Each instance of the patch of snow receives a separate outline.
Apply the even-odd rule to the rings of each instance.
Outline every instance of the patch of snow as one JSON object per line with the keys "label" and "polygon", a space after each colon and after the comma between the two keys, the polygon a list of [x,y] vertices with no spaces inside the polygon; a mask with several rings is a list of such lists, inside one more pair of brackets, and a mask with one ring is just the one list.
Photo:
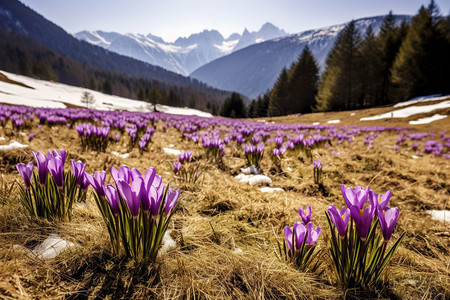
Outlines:
{"label": "patch of snow", "polygon": [[235,248],[235,250],[233,251],[236,255],[237,254],[243,253],[243,250],[240,248]]}
{"label": "patch of snow", "polygon": [[255,38],[255,43],[260,43],[266,41],[262,38],[257,38],[256,40]]}
{"label": "patch of snow", "polygon": [[171,250],[175,249],[177,245],[175,240],[173,240],[170,234],[171,234],[172,230],[167,230],[164,235],[162,240],[161,247],[158,254],[163,254],[168,252]]}
{"label": "patch of snow", "polygon": [[350,116],[354,116],[355,114],[356,113],[351,113]]}
{"label": "patch of snow", "polygon": [[177,156],[181,154],[182,152],[179,150],[167,148],[163,148],[163,150],[166,154],[173,155]]}
{"label": "patch of snow", "polygon": [[129,157],[130,153],[121,154],[115,151],[111,151],[111,154],[118,156],[125,159]]}
{"label": "patch of snow", "polygon": [[370,117],[361,118],[360,121],[366,121],[383,119],[388,118],[406,118],[416,114],[425,113],[431,112],[435,110],[449,108],[450,106],[450,101],[444,101],[439,103],[430,105],[418,106],[412,106],[401,109]]}
{"label": "patch of snow", "polygon": [[418,159],[419,157],[415,155],[412,155],[413,160],[414,159]]}
{"label": "patch of snow", "polygon": [[289,167],[288,166],[286,170],[290,172],[292,171],[292,168]]}
{"label": "patch of snow", "polygon": [[0,137],[0,141],[2,141],[6,140],[5,137],[1,136]]}
{"label": "patch of snow", "polygon": [[[91,108],[101,110],[123,110],[135,112],[149,112],[153,111],[153,105],[149,105],[145,102],[102,93],[84,88],[71,86],[64,84],[40,80],[3,71],[0,71],[8,78],[14,81],[20,82],[32,88],[29,88],[15,84],[0,81],[0,92],[2,96],[0,99],[0,103],[19,105],[24,105],[34,107],[65,108],[67,104],[83,107],[87,105],[81,102],[81,97],[83,92],[88,92],[95,98],[95,103],[91,105]],[[195,109],[188,108],[172,107],[158,104],[156,107],[158,111],[170,114],[185,115],[195,115],[203,117],[213,117],[210,113],[203,112]]]}
{"label": "patch of snow", "polygon": [[7,151],[11,150],[24,148],[28,147],[28,145],[24,145],[16,141],[12,141],[9,145],[0,145],[0,151]]}
{"label": "patch of snow", "polygon": [[285,191],[281,188],[274,188],[268,187],[264,187],[259,190],[262,192],[267,193],[271,193],[281,191]]}
{"label": "patch of snow", "polygon": [[450,210],[427,210],[426,212],[431,215],[432,219],[444,222],[450,222]]}
{"label": "patch of snow", "polygon": [[174,144],[169,144],[169,147],[172,148],[174,147]]}
{"label": "patch of snow", "polygon": [[319,125],[321,123],[319,122],[313,122],[312,125]]}
{"label": "patch of snow", "polygon": [[335,124],[340,123],[340,120],[330,120],[326,123],[331,124]]}
{"label": "patch of snow", "polygon": [[51,259],[57,256],[69,248],[74,246],[74,243],[66,241],[55,234],[50,234],[49,237],[40,244],[35,247],[32,251],[38,258],[43,259]]}
{"label": "patch of snow", "polygon": [[255,175],[249,174],[251,175],[242,174],[240,174],[238,175],[234,178],[238,180],[242,183],[247,183],[251,185],[256,185],[271,184],[272,182],[272,180],[268,177],[264,175]]}
{"label": "patch of snow", "polygon": [[447,115],[434,114],[433,116],[424,118],[421,118],[417,120],[409,121],[409,124],[413,125],[426,124],[431,123],[431,122],[443,119],[447,117]]}
{"label": "patch of snow", "polygon": [[216,48],[225,55],[230,54],[238,43],[239,41],[239,39],[235,40],[227,41],[223,41],[221,45],[214,44],[215,49]]}
{"label": "patch of snow", "polygon": [[436,95],[423,96],[414,98],[406,101],[395,104],[394,107],[401,107],[405,106],[422,102],[437,101],[445,99],[450,97],[450,95],[442,96],[440,94],[436,94]]}

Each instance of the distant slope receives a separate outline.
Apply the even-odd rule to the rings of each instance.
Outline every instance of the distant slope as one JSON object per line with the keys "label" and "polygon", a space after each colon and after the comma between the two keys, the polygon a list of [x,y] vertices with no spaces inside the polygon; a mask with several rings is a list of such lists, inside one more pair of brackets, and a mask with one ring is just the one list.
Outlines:
{"label": "distant slope", "polygon": [[[279,74],[284,67],[290,67],[293,62],[297,60],[306,44],[312,52],[322,70],[325,68],[326,59],[329,52],[332,48],[337,37],[347,24],[342,24],[324,28],[307,31],[253,45],[218,59],[201,67],[192,73],[190,76],[212,86],[222,89],[236,91],[249,97],[254,98],[272,88]],[[378,16],[356,20],[355,24],[362,36],[370,25],[377,34],[385,16]],[[410,20],[410,16],[396,16],[398,22],[404,19]]]}
{"label": "distant slope", "polygon": [[191,79],[163,69],[163,68],[143,63],[143,62],[111,52],[99,47],[78,40],[58,26],[51,22],[16,0],[2,0],[0,3],[0,28],[10,31],[17,34],[39,42],[48,47],[61,53],[80,61],[101,69],[119,72],[129,76],[151,79],[171,84],[199,89],[206,89],[206,87]]}
{"label": "distant slope", "polygon": [[[83,107],[87,106],[80,101],[82,92],[89,91],[94,97],[95,101],[90,108],[101,110],[120,110],[146,112],[153,112],[153,106],[141,101],[100,93],[100,92],[58,83],[53,83],[11,73],[0,70],[0,91],[3,91],[0,95],[0,103],[14,104],[15,105],[19,104],[34,107],[64,108],[69,107]],[[188,115],[194,115],[206,117],[210,117],[213,115],[198,110],[185,108],[178,108],[162,105],[157,105],[157,111],[173,114]]]}
{"label": "distant slope", "polygon": [[150,34],[146,35],[128,33],[123,35],[115,32],[93,31],[82,31],[75,34],[78,39],[104,48],[108,50],[152,64],[180,74],[187,75],[196,69],[205,64],[218,58],[253,44],[258,43],[278,37],[285,36],[286,32],[269,23],[265,23],[258,32],[249,32],[246,28],[242,35],[235,33],[226,39],[217,30],[205,30],[200,33],[193,34],[186,38],[179,38],[173,43],[166,42],[161,38]]}

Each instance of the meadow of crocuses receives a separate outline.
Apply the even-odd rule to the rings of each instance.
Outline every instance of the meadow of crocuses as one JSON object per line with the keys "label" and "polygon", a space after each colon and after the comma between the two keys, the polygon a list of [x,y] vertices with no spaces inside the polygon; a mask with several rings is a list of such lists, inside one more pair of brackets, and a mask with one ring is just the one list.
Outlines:
{"label": "meadow of crocuses", "polygon": [[[6,145],[16,141],[27,147],[2,151],[0,193],[0,294],[8,298],[171,298],[257,299],[306,298],[332,299],[346,297],[420,298],[443,299],[450,297],[449,245],[448,223],[432,219],[427,211],[448,209],[449,192],[450,132],[404,126],[312,125],[295,122],[284,123],[283,118],[256,121],[149,113],[138,113],[70,108],[55,109],[0,105],[0,143]],[[55,234],[75,244],[52,259],[36,258],[31,251],[51,234]],[[245,184],[235,178],[238,174],[249,177]],[[267,177],[263,186],[254,178]]]}

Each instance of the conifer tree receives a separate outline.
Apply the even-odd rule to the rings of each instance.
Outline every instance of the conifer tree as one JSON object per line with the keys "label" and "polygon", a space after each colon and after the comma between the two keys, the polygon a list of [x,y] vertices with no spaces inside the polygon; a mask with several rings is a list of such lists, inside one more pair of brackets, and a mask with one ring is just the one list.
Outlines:
{"label": "conifer tree", "polygon": [[327,110],[340,110],[354,107],[358,99],[358,90],[354,83],[357,77],[357,67],[359,59],[357,49],[360,42],[360,37],[355,26],[354,21],[351,21],[344,29],[337,39],[335,45],[331,51],[327,59],[327,69],[322,75],[321,81],[318,87],[316,110],[324,111]]}
{"label": "conifer tree", "polygon": [[287,113],[288,109],[287,107],[288,97],[288,71],[284,68],[280,74],[269,96],[270,100],[269,102],[267,115],[271,117],[275,116],[279,116]]}
{"label": "conifer tree", "polygon": [[245,118],[246,116],[246,112],[244,104],[240,94],[233,92],[230,97],[229,97],[224,101],[220,114],[225,117],[238,118]]}
{"label": "conifer tree", "polygon": [[353,83],[359,91],[358,97],[359,99],[357,107],[364,107],[373,106],[380,102],[382,85],[383,85],[383,81],[381,63],[381,50],[379,46],[379,43],[374,34],[371,26],[369,26],[364,39],[360,44],[358,49],[360,61],[358,65],[358,71],[359,75],[355,78],[356,82]]}
{"label": "conifer tree", "polygon": [[450,87],[448,83],[449,73],[449,64],[450,43],[447,37],[445,22],[439,14],[439,10],[433,0],[426,9],[423,5],[417,14],[413,19],[393,65],[392,74],[392,80],[396,87],[399,96],[399,100],[403,100],[418,96],[439,93],[448,93]]}
{"label": "conifer tree", "polygon": [[315,98],[317,91],[318,74],[319,70],[315,59],[307,45],[303,50],[299,58],[298,62],[293,65],[289,72],[288,77],[288,113],[306,113],[311,112],[315,102]]}

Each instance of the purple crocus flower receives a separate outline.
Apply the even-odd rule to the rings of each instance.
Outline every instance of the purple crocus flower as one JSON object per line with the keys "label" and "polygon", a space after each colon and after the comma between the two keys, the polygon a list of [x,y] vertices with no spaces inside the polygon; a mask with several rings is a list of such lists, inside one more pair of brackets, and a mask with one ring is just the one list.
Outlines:
{"label": "purple crocus flower", "polygon": [[331,220],[336,227],[339,235],[343,240],[345,237],[350,217],[350,209],[344,206],[340,211],[333,205],[335,204],[331,204],[328,209],[329,215]]}
{"label": "purple crocus flower", "polygon": [[118,216],[119,210],[119,206],[120,202],[118,193],[115,187],[110,184],[107,184],[109,185],[103,187],[105,196],[109,203],[112,211],[115,216]]}
{"label": "purple crocus flower", "polygon": [[67,153],[64,149],[61,149],[59,153],[55,150],[52,151],[52,153],[53,157],[60,156],[63,162],[64,165],[66,159]]}
{"label": "purple crocus flower", "polygon": [[298,212],[304,223],[304,224],[308,224],[311,220],[311,213],[312,211],[311,206],[308,206],[304,211],[302,207],[299,208]]}
{"label": "purple crocus flower", "polygon": [[144,184],[146,192],[148,193],[149,191],[150,185],[151,187],[155,179],[156,175],[156,171],[154,168],[150,167],[149,167],[144,176]]}
{"label": "purple crocus flower", "polygon": [[342,183],[341,188],[341,190],[344,197],[344,199],[348,207],[350,208],[355,205],[356,206],[360,209],[362,209],[369,196],[369,186],[368,186],[364,189],[360,186],[356,186],[354,189],[350,188],[345,188],[345,187]]}
{"label": "purple crocus flower", "polygon": [[35,136],[35,134],[33,133],[29,133],[28,138],[29,136],[29,141],[31,141]]}
{"label": "purple crocus flower", "polygon": [[149,189],[148,196],[148,197],[150,201],[150,207],[152,216],[155,220],[158,215],[161,204],[162,198],[164,194],[165,185],[161,184],[158,188],[152,185]]}
{"label": "purple crocus flower", "polygon": [[386,243],[390,240],[391,237],[399,216],[399,210],[396,208],[384,208],[378,207],[377,213],[379,221],[380,221],[380,225],[383,236],[384,239]]}
{"label": "purple crocus flower", "polygon": [[180,169],[181,167],[181,163],[177,161],[176,160],[173,164],[174,168],[174,173],[177,174],[177,173]]}
{"label": "purple crocus flower", "polygon": [[365,241],[367,237],[371,223],[373,219],[375,212],[376,208],[369,206],[365,209],[359,208],[358,206],[354,205],[350,207],[350,213],[352,218],[355,222],[356,225],[362,241]]}
{"label": "purple crocus flower", "polygon": [[[284,230],[286,241],[291,251],[294,251],[293,246],[295,249],[295,251],[300,251],[302,244],[303,244],[306,233],[306,229],[305,225],[301,222],[296,222],[293,227],[292,230],[290,227],[286,226]],[[294,233],[294,241],[295,245],[292,245],[292,241],[293,235]]]}
{"label": "purple crocus flower", "polygon": [[310,222],[306,225],[307,227],[307,232],[308,232],[306,240],[306,244],[310,247],[314,246],[318,239],[321,233],[321,229],[318,225],[315,230],[314,228],[313,230],[313,224],[314,223]]}
{"label": "purple crocus flower", "polygon": [[320,161],[318,160],[313,160],[313,167],[317,169],[322,169],[322,165]]}
{"label": "purple crocus flower", "polygon": [[38,169],[39,181],[42,186],[46,185],[48,172],[48,164],[49,156],[45,156],[42,152],[38,151],[37,153],[32,152],[36,161]]}
{"label": "purple crocus flower", "polygon": [[143,177],[139,170],[135,168],[132,168],[130,172],[131,176],[131,180],[133,181],[134,180],[137,178],[139,178],[143,179]]}
{"label": "purple crocus flower", "polygon": [[16,165],[16,168],[23,178],[25,183],[26,188],[30,188],[31,184],[31,177],[33,173],[34,164],[33,162],[29,162],[26,166],[24,163],[20,163]]}
{"label": "purple crocus flower", "polygon": [[132,181],[130,186],[124,179],[119,178],[116,183],[118,190],[120,194],[125,200],[131,213],[133,218],[137,218],[139,214],[139,208],[144,190],[144,184],[143,179],[137,178],[133,181]]}
{"label": "purple crocus flower", "polygon": [[75,176],[76,180],[76,185],[79,187],[83,186],[84,172],[86,165],[84,164],[80,161],[75,162],[74,160],[71,160],[71,164],[73,175]]}
{"label": "purple crocus flower", "polygon": [[375,205],[377,207],[381,207],[379,208],[384,209],[387,205],[390,199],[391,195],[391,193],[389,189],[385,194],[378,194],[372,191],[369,192],[369,194],[371,205]]}
{"label": "purple crocus flower", "polygon": [[64,179],[64,162],[61,156],[60,157],[59,155],[49,160],[48,165],[48,169],[50,173],[54,179],[56,184],[59,189],[63,189]]}
{"label": "purple crocus flower", "polygon": [[129,166],[123,165],[119,168],[119,171],[117,170],[113,167],[110,168],[110,172],[115,182],[117,183],[118,179],[122,179],[126,181],[128,183],[130,183],[131,177],[131,172],[128,167]]}
{"label": "purple crocus flower", "polygon": [[87,178],[90,184],[101,198],[105,196],[103,188],[106,177],[106,173],[103,169],[100,174],[98,171],[96,171],[92,174],[94,175],[92,175],[85,173],[85,175]]}
{"label": "purple crocus flower", "polygon": [[170,212],[175,206],[180,195],[180,191],[178,188],[176,191],[171,188],[170,187],[166,194],[165,207],[165,212],[164,210],[165,215],[168,215]]}

